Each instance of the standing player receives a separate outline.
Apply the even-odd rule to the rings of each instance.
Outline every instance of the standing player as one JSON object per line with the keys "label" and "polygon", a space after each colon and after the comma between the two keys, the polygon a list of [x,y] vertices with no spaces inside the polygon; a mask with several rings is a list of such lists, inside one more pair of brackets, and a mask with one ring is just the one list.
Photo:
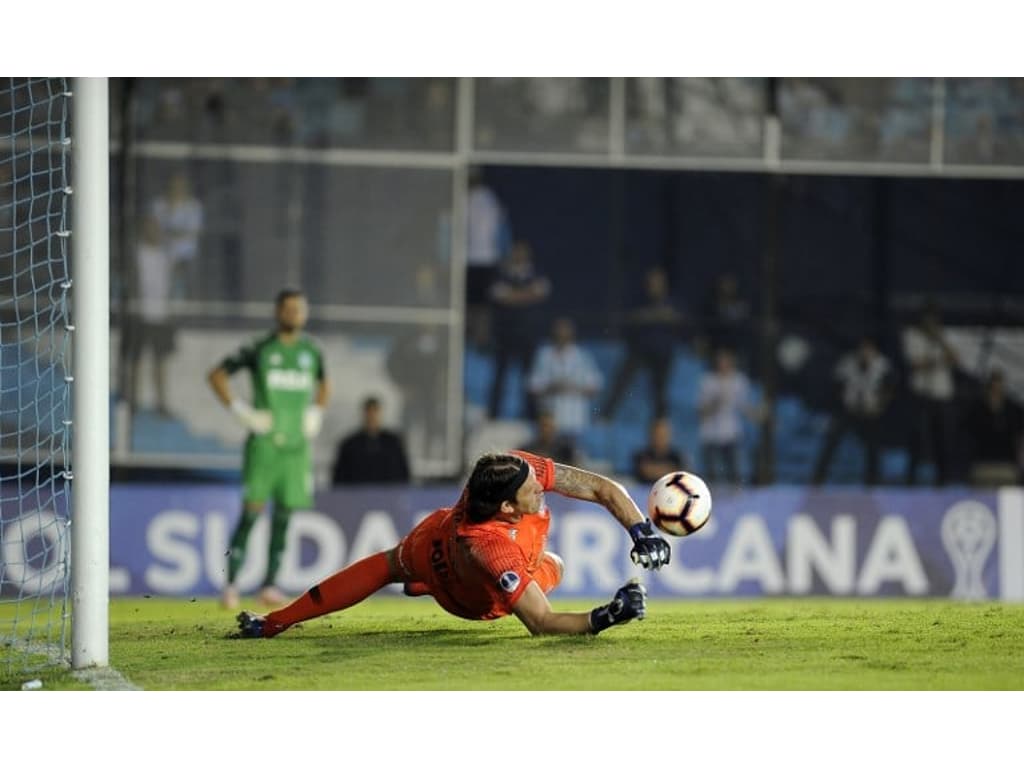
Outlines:
{"label": "standing player", "polygon": [[[310,507],[312,502],[312,474],[310,442],[319,433],[330,390],[320,349],[302,333],[308,317],[308,303],[301,291],[285,289],[276,298],[276,329],[226,358],[209,373],[208,380],[217,397],[249,431],[244,450],[243,467],[243,507],[241,517],[231,539],[228,561],[227,583],[222,595],[222,604],[228,608],[237,608],[239,596],[235,581],[246,555],[247,542],[252,528],[269,499],[274,501],[267,570],[259,598],[267,605],[281,604],[287,599],[274,585],[284,549],[288,524],[293,509]],[[250,372],[254,400],[251,406],[233,395],[229,383],[230,376],[243,368]]]}
{"label": "standing player", "polygon": [[307,593],[281,609],[262,615],[244,612],[237,617],[242,637],[273,637],[294,624],[352,606],[390,583],[403,583],[406,595],[431,595],[444,610],[461,618],[490,621],[514,613],[532,634],[596,634],[613,625],[645,618],[647,590],[635,579],[618,589],[612,601],[589,612],[555,612],[546,596],[562,580],[563,560],[545,549],[551,513],[544,503],[544,491],[551,490],[566,496],[603,505],[628,530],[634,544],[631,554],[634,563],[655,571],[670,561],[671,552],[667,541],[657,534],[621,485],[608,478],[521,451],[485,455],[479,459],[456,506],[439,509],[423,520],[392,549],[366,557],[311,587]]}

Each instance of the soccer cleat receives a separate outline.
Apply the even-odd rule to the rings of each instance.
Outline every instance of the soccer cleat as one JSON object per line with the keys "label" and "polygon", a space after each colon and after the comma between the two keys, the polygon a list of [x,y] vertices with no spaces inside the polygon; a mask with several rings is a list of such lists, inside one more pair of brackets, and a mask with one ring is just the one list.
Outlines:
{"label": "soccer cleat", "polygon": [[243,611],[237,615],[238,626],[240,631],[240,637],[245,638],[262,638],[265,621],[264,617],[247,611]]}
{"label": "soccer cleat", "polygon": [[262,604],[269,606],[279,606],[289,602],[289,598],[273,585],[269,585],[262,588],[259,595],[259,599]]}
{"label": "soccer cleat", "polygon": [[223,608],[230,610],[238,609],[239,603],[239,593],[236,587],[229,585],[223,590],[221,597],[221,604]]}

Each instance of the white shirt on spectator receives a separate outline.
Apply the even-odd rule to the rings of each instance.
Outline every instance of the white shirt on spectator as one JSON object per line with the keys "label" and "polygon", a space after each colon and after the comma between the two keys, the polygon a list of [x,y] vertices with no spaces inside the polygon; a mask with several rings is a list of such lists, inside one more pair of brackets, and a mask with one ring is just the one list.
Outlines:
{"label": "white shirt on spectator", "polygon": [[159,222],[167,242],[170,256],[176,261],[191,261],[197,257],[199,235],[203,225],[203,210],[200,202],[194,197],[172,205],[167,199],[159,198],[153,202],[152,211]]}
{"label": "white shirt on spectator", "polygon": [[467,264],[473,266],[492,266],[497,264],[501,258],[500,243],[500,236],[504,213],[497,197],[489,188],[481,185],[473,188],[469,193],[467,215]]}
{"label": "white shirt on spectator", "polygon": [[[541,408],[552,413],[560,434],[579,435],[589,424],[591,400],[601,387],[603,379],[591,356],[575,343],[561,348],[553,344],[546,344],[539,349],[529,382],[530,391],[542,396]],[[546,395],[541,394],[552,387],[560,390]]]}
{"label": "white shirt on spectator", "polygon": [[876,355],[865,367],[858,353],[850,353],[840,360],[836,368],[836,375],[843,385],[842,399],[845,406],[851,411],[859,414],[878,413],[881,405],[885,381],[891,370],[891,365],[883,355]]}
{"label": "white shirt on spectator", "polygon": [[912,366],[931,362],[930,366],[910,370],[910,389],[917,395],[926,398],[947,401],[952,399],[954,392],[953,370],[940,343],[924,333],[916,325],[904,329],[903,340],[904,352],[907,360]]}
{"label": "white shirt on spectator", "polygon": [[169,317],[169,300],[171,285],[172,260],[165,247],[142,242],[138,245],[136,254],[139,286],[139,315],[143,320],[153,323],[165,322]]}
{"label": "white shirt on spectator", "polygon": [[700,384],[698,403],[701,408],[712,403],[716,404],[713,410],[701,416],[699,427],[699,438],[702,443],[718,445],[733,444],[741,438],[743,429],[742,412],[750,405],[750,385],[746,375],[738,370],[727,376],[712,372],[705,375]]}

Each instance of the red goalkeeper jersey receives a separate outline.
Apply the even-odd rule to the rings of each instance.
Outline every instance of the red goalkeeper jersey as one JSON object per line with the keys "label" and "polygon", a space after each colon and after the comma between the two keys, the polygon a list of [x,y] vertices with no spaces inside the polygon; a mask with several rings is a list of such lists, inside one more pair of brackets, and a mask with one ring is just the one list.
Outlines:
{"label": "red goalkeeper jersey", "polygon": [[[494,520],[478,523],[470,522],[465,514],[466,490],[454,507],[438,509],[426,518],[403,539],[399,546],[399,561],[409,580],[427,583],[434,598],[447,611],[462,618],[488,620],[508,615],[541,566],[550,526],[550,510],[545,506],[536,514],[524,515],[517,521]],[[533,466],[538,480],[546,492],[554,486],[554,463],[549,459],[523,452],[514,451]]]}

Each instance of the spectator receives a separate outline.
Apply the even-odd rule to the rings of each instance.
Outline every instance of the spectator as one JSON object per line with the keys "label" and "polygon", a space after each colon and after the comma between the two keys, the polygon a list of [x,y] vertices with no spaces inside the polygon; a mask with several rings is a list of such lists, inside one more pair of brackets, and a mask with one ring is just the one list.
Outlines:
{"label": "spectator", "polygon": [[157,414],[165,418],[171,418],[167,397],[167,359],[175,348],[175,328],[170,318],[169,301],[171,293],[172,258],[162,238],[160,224],[154,216],[148,216],[143,220],[136,255],[137,292],[133,295],[133,306],[124,330],[126,334],[126,356],[130,369],[127,397],[132,409],[137,407],[142,353],[147,348],[151,349]]}
{"label": "spectator", "polygon": [[360,428],[343,438],[339,444],[332,472],[332,485],[408,483],[411,477],[405,450],[401,437],[396,433],[381,426],[381,404],[378,398],[370,396],[363,402],[363,422]]}
{"label": "spectator", "polygon": [[589,424],[591,401],[602,385],[602,377],[591,355],[576,343],[574,325],[570,319],[562,317],[556,320],[553,326],[552,341],[542,346],[538,352],[536,361],[529,378],[529,389],[543,408],[550,411],[554,416],[558,433],[577,439]]}
{"label": "spectator", "polygon": [[330,106],[327,113],[328,131],[326,142],[329,146],[341,146],[362,145],[366,140],[366,126],[368,118],[368,92],[369,84],[367,78],[338,78],[336,82],[337,93],[329,100]]}
{"label": "spectator", "polygon": [[[700,383],[698,398],[699,432],[704,478],[709,484],[721,477],[734,486],[740,482],[738,465],[739,450],[743,435],[744,417],[752,421],[760,421],[760,416],[751,399],[751,387],[747,376],[737,369],[735,356],[731,349],[725,348],[716,351],[714,371],[704,374]],[[724,473],[719,475],[719,464]]]}
{"label": "spectator", "polygon": [[[511,362],[517,363],[524,379],[528,376],[536,342],[540,332],[538,309],[551,292],[549,279],[536,271],[530,246],[523,242],[517,242],[499,269],[498,276],[491,289],[495,367],[489,405],[489,414],[492,419],[500,418],[504,384],[508,367]],[[527,390],[523,393],[527,418],[534,418],[535,410],[531,395]]]}
{"label": "spectator", "polygon": [[[277,78],[269,78],[264,95],[266,112],[265,124],[270,127],[272,141],[277,144],[289,145],[295,143],[299,127],[302,123],[301,108],[299,101],[299,94],[295,78],[281,77]],[[254,78],[255,82],[263,82],[262,78]]]}
{"label": "spectator", "polygon": [[751,315],[749,303],[740,294],[737,278],[732,273],[723,273],[717,280],[709,303],[704,312],[705,332],[704,344],[708,350],[717,350],[723,348],[734,350],[743,365],[747,365],[749,355],[747,329]]}
{"label": "spectator", "polygon": [[870,486],[878,483],[879,434],[884,412],[892,397],[892,366],[886,357],[881,354],[875,341],[869,337],[862,337],[857,349],[842,357],[834,372],[841,385],[841,405],[833,416],[814,470],[813,481],[817,485],[824,482],[835,450],[846,433],[852,430],[862,441],[865,453],[864,484]]}
{"label": "spectator", "polygon": [[646,275],[646,301],[628,315],[625,322],[626,330],[627,358],[619,369],[606,402],[601,411],[603,418],[612,418],[636,373],[645,368],[650,374],[655,417],[667,415],[667,385],[673,359],[674,346],[681,330],[682,316],[671,302],[667,277],[663,268],[653,268]]}
{"label": "spectator", "polygon": [[472,341],[480,348],[485,347],[491,337],[491,318],[488,311],[489,292],[497,276],[498,267],[508,250],[508,239],[509,229],[506,212],[494,191],[484,181],[482,172],[477,166],[469,169],[466,223],[467,229],[467,246],[466,301],[468,318],[467,327],[473,331]]}
{"label": "spectator", "polygon": [[935,485],[945,485],[949,478],[952,417],[954,394],[954,368],[958,363],[957,355],[946,338],[937,304],[930,300],[925,305],[917,324],[906,328],[903,335],[903,349],[910,372],[911,412],[912,425],[909,446],[909,458],[905,481],[911,485],[915,483],[917,469],[923,455],[928,453],[935,467]]}
{"label": "spectator", "polygon": [[158,198],[153,202],[152,213],[159,222],[173,265],[172,295],[182,298],[193,297],[197,291],[199,239],[203,226],[204,215],[202,203],[192,194],[188,177],[182,172],[177,172],[171,177],[165,195]]}
{"label": "spectator", "polygon": [[996,370],[990,373],[981,396],[972,404],[967,421],[970,449],[970,481],[976,485],[1014,485],[1022,482],[1021,461],[1024,444],[1024,416],[1019,406],[1007,399],[1004,372]]}
{"label": "spectator", "polygon": [[519,449],[521,450],[551,459],[559,464],[578,465],[576,448],[573,439],[566,435],[559,435],[554,414],[548,411],[541,411],[537,417],[533,441]]}
{"label": "spectator", "polygon": [[650,423],[648,444],[641,450],[636,452],[633,457],[633,475],[637,482],[651,484],[663,476],[674,471],[685,470],[688,464],[683,453],[672,446],[672,423],[667,417],[657,417]]}

